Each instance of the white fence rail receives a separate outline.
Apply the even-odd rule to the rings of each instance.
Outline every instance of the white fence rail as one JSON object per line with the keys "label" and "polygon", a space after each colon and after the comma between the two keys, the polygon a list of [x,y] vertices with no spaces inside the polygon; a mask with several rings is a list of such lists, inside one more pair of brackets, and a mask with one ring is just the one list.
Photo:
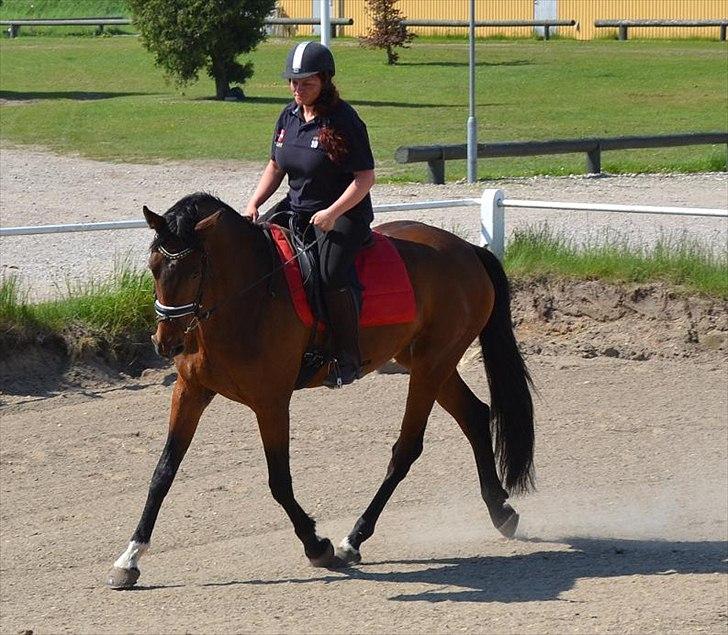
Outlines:
{"label": "white fence rail", "polygon": [[728,210],[717,208],[683,208],[679,207],[577,203],[511,199],[507,199],[504,191],[499,189],[485,189],[480,200],[481,212],[481,245],[488,245],[489,249],[501,259],[503,255],[505,246],[505,208],[554,209],[558,210],[608,212],[615,213],[629,213],[696,216],[728,218]]}
{"label": "white fence rail", "polygon": [[[381,213],[462,207],[480,207],[481,235],[481,245],[487,245],[499,258],[503,257],[505,246],[505,211],[507,207],[518,208],[606,212],[716,217],[728,219],[728,210],[717,208],[683,208],[679,207],[580,203],[511,199],[506,198],[505,191],[498,189],[486,189],[480,198],[467,198],[377,205],[373,208],[375,213]],[[145,220],[126,220],[105,222],[0,228],[0,237],[9,236],[89,231],[104,231],[120,229],[135,229],[147,227]]]}

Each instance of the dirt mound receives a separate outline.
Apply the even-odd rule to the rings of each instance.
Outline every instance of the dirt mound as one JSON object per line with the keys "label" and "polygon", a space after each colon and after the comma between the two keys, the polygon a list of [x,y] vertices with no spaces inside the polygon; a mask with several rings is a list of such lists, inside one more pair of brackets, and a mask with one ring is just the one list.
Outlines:
{"label": "dirt mound", "polygon": [[541,279],[536,281],[516,281],[513,285],[512,314],[521,346],[526,354],[577,354],[583,357],[607,356],[633,360],[644,360],[652,358],[703,358],[707,361],[723,359],[728,348],[728,301],[692,295],[681,295],[665,284],[646,284],[618,285],[595,281],[574,281]]}
{"label": "dirt mound", "polygon": [[[512,312],[520,347],[526,355],[577,355],[585,358],[609,357],[633,360],[689,358],[710,363],[724,360],[728,345],[728,301],[697,296],[681,295],[665,285],[618,285],[595,281],[571,281],[552,279],[540,279],[528,281],[515,281],[512,286]],[[127,339],[100,340],[78,329],[71,329],[60,337],[26,337],[23,346],[5,347],[0,356],[0,392],[9,395],[45,395],[70,389],[105,386],[138,378],[147,368],[164,373],[169,372],[169,365],[155,356],[147,335],[136,334]],[[464,358],[461,366],[480,359],[480,349],[476,342]],[[405,372],[392,362],[379,371],[385,373]]]}
{"label": "dirt mound", "polygon": [[77,325],[70,325],[61,333],[32,332],[31,327],[22,332],[7,331],[0,333],[0,395],[47,396],[68,390],[93,388],[123,383],[140,376],[148,369],[160,369],[169,365],[155,355],[147,333],[131,333],[126,336],[110,337],[100,332],[91,332]]}

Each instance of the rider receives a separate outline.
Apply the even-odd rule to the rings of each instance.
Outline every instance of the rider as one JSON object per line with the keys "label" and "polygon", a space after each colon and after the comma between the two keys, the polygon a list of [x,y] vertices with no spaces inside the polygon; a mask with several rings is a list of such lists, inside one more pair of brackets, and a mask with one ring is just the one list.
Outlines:
{"label": "rider", "polygon": [[365,124],[351,106],[340,98],[332,79],[335,72],[334,57],[328,48],[316,42],[301,42],[289,51],[283,76],[288,82],[295,100],[284,108],[276,123],[270,159],[243,214],[257,220],[259,207],[277,190],[284,176],[288,176],[289,190],[285,201],[303,224],[307,223],[314,228],[319,248],[321,277],[338,370],[334,369],[323,383],[330,387],[351,383],[360,376],[361,362],[358,340],[359,334],[358,309],[349,273],[358,252],[369,237],[373,213],[369,192],[374,182],[374,162]]}

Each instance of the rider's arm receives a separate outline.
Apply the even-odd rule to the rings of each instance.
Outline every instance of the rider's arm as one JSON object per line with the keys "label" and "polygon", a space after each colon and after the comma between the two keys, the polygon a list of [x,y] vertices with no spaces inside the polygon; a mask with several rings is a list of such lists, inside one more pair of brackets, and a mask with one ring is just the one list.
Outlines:
{"label": "rider's arm", "polygon": [[342,194],[328,209],[334,219],[339,217],[362,201],[374,184],[375,180],[375,171],[372,169],[354,172],[354,177],[352,181]]}
{"label": "rider's arm", "polygon": [[255,221],[258,216],[258,209],[279,187],[285,175],[275,161],[271,159],[267,165],[252,196],[249,200],[245,211],[242,215],[251,217]]}

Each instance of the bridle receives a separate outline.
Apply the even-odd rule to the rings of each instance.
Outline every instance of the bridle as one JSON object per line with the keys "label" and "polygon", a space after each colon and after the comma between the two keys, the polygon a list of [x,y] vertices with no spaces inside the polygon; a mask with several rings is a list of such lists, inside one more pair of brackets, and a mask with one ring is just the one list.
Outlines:
{"label": "bridle", "polygon": [[[154,307],[157,323],[166,322],[191,315],[193,316],[183,333],[188,334],[199,326],[202,321],[209,319],[216,310],[233,299],[249,291],[285,268],[288,264],[301,257],[304,253],[317,244],[312,242],[274,269],[243,289],[207,310],[203,310],[202,301],[205,279],[208,267],[208,257],[206,252],[202,249],[202,263],[200,273],[200,280],[194,302],[182,305],[168,306],[159,302],[155,291]],[[179,261],[194,252],[195,248],[189,247],[177,252],[170,252],[160,245],[155,249],[169,261]],[[264,232],[273,250],[272,241],[268,228],[264,227]]]}
{"label": "bridle", "polygon": [[[192,315],[192,319],[183,332],[188,333],[196,328],[202,320],[208,319],[214,309],[203,311],[202,302],[203,289],[208,266],[208,260],[206,252],[202,251],[202,261],[200,273],[200,280],[194,302],[176,306],[168,306],[159,302],[155,294],[154,307],[157,323],[169,321]],[[168,261],[179,261],[194,252],[194,248],[187,248],[177,252],[169,252],[160,245],[157,249]]]}

